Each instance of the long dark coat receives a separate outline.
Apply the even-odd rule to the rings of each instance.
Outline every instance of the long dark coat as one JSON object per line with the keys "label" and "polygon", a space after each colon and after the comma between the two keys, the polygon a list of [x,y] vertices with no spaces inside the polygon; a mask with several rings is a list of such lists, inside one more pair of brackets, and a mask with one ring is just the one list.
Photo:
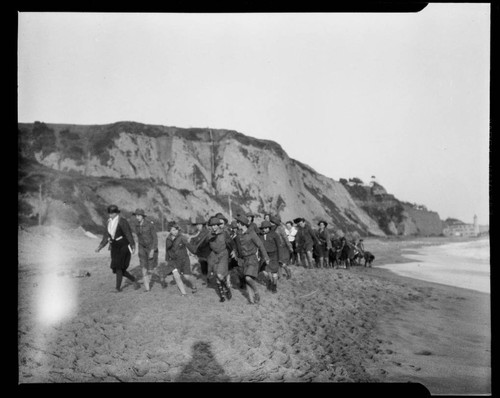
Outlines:
{"label": "long dark coat", "polygon": [[110,267],[115,274],[117,269],[125,270],[129,267],[131,258],[131,249],[135,247],[135,243],[129,223],[125,218],[118,216],[119,218],[114,238],[112,238],[108,231],[106,225],[106,231],[98,248],[99,250],[106,246],[109,242],[110,245],[111,261]]}

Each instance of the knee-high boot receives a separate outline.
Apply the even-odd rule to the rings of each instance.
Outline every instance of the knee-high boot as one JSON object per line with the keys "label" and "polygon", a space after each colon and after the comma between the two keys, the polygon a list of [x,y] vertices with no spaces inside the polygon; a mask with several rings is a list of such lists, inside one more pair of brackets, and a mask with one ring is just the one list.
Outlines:
{"label": "knee-high boot", "polygon": [[222,279],[221,282],[222,288],[227,299],[227,300],[231,300],[232,296],[232,294],[231,289],[229,285],[226,281],[226,279]]}
{"label": "knee-high boot", "polygon": [[220,298],[220,302],[224,302],[225,300],[224,289],[222,285],[222,281],[218,279],[216,281],[217,292],[218,291]]}

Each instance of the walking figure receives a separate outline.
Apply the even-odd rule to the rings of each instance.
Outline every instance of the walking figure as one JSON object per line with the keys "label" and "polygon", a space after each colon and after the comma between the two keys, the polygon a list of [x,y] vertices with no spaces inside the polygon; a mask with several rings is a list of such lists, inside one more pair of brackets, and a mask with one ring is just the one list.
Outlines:
{"label": "walking figure", "polygon": [[206,237],[199,243],[202,244],[207,240],[211,251],[207,258],[208,264],[208,273],[216,275],[216,285],[220,300],[221,303],[232,298],[232,293],[230,288],[227,283],[229,257],[229,253],[232,249],[230,239],[223,229],[225,222],[217,217],[211,217],[208,223],[211,233],[206,235]]}
{"label": "walking figure", "polygon": [[109,243],[109,248],[111,256],[111,262],[110,267],[116,276],[116,292],[122,292],[121,286],[123,275],[133,282],[136,290],[141,287],[133,275],[129,274],[127,270],[130,264],[131,254],[135,253],[135,242],[133,238],[130,226],[127,220],[119,215],[120,211],[116,205],[109,205],[107,211],[109,216],[105,233],[99,245],[95,251],[98,252]]}
{"label": "walking figure", "polygon": [[248,228],[250,223],[246,216],[240,215],[238,214],[235,218],[240,233],[235,238],[239,243],[235,246],[239,251],[238,256],[241,260],[244,275],[245,275],[246,288],[250,304],[258,304],[260,301],[260,296],[258,291],[256,279],[257,279],[259,270],[259,260],[256,254],[259,252],[261,257],[267,265],[271,262],[265,248],[261,240],[254,231]]}
{"label": "walking figure", "polygon": [[138,240],[138,253],[139,261],[143,277],[143,281],[146,291],[150,292],[150,274],[153,273],[159,277],[162,287],[165,287],[165,281],[154,271],[158,264],[158,243],[157,232],[153,221],[146,220],[146,215],[143,209],[138,209],[133,213],[137,220],[137,225],[135,226],[135,230]]}
{"label": "walking figure", "polygon": [[180,226],[176,223],[171,223],[169,226],[170,231],[166,239],[166,248],[165,259],[167,262],[169,271],[167,273],[171,270],[176,283],[183,296],[187,295],[182,278],[186,279],[190,283],[192,292],[193,294],[197,292],[196,279],[192,274],[190,258],[189,259],[188,250],[194,254],[196,254],[196,248],[193,247],[184,234],[180,230]]}
{"label": "walking figure", "polygon": [[273,231],[271,231],[272,224],[268,221],[264,220],[261,225],[261,233],[260,238],[269,257],[269,262],[263,264],[261,268],[263,273],[266,277],[267,287],[272,293],[277,293],[277,286],[279,266],[280,257],[279,246],[280,244],[278,235]]}

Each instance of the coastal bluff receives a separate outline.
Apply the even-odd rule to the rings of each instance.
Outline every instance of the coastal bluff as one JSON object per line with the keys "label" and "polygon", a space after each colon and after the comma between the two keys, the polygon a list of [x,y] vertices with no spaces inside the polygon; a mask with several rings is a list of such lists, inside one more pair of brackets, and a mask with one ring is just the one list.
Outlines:
{"label": "coastal bluff", "polygon": [[[34,225],[38,222],[72,227],[80,226],[90,231],[99,232],[105,217],[105,208],[110,203],[117,203],[126,217],[137,207],[144,208],[149,217],[162,225],[165,221],[174,219],[186,224],[196,216],[206,217],[219,211],[227,214],[250,211],[258,213],[271,212],[280,215],[283,222],[301,215],[315,224],[322,219],[346,233],[357,233],[363,236],[383,236],[401,234],[401,229],[388,227],[381,218],[374,215],[373,207],[364,206],[344,184],[317,172],[309,166],[289,157],[278,143],[250,137],[233,130],[201,128],[181,128],[137,123],[128,121],[102,125],[51,124],[40,122],[18,124],[19,224]],[[428,233],[419,227],[412,230],[412,234]],[[378,207],[378,212],[387,210],[382,206]]]}

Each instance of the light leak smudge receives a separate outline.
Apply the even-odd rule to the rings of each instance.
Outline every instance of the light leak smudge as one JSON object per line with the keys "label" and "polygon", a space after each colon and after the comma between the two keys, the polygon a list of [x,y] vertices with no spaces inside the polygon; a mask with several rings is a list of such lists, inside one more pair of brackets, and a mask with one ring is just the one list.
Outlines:
{"label": "light leak smudge", "polygon": [[37,318],[39,322],[45,326],[53,325],[69,317],[75,312],[76,304],[76,292],[74,279],[66,275],[62,274],[68,267],[66,263],[72,260],[65,253],[62,245],[58,239],[53,239],[44,250],[43,257],[44,271],[41,276],[37,301]]}

